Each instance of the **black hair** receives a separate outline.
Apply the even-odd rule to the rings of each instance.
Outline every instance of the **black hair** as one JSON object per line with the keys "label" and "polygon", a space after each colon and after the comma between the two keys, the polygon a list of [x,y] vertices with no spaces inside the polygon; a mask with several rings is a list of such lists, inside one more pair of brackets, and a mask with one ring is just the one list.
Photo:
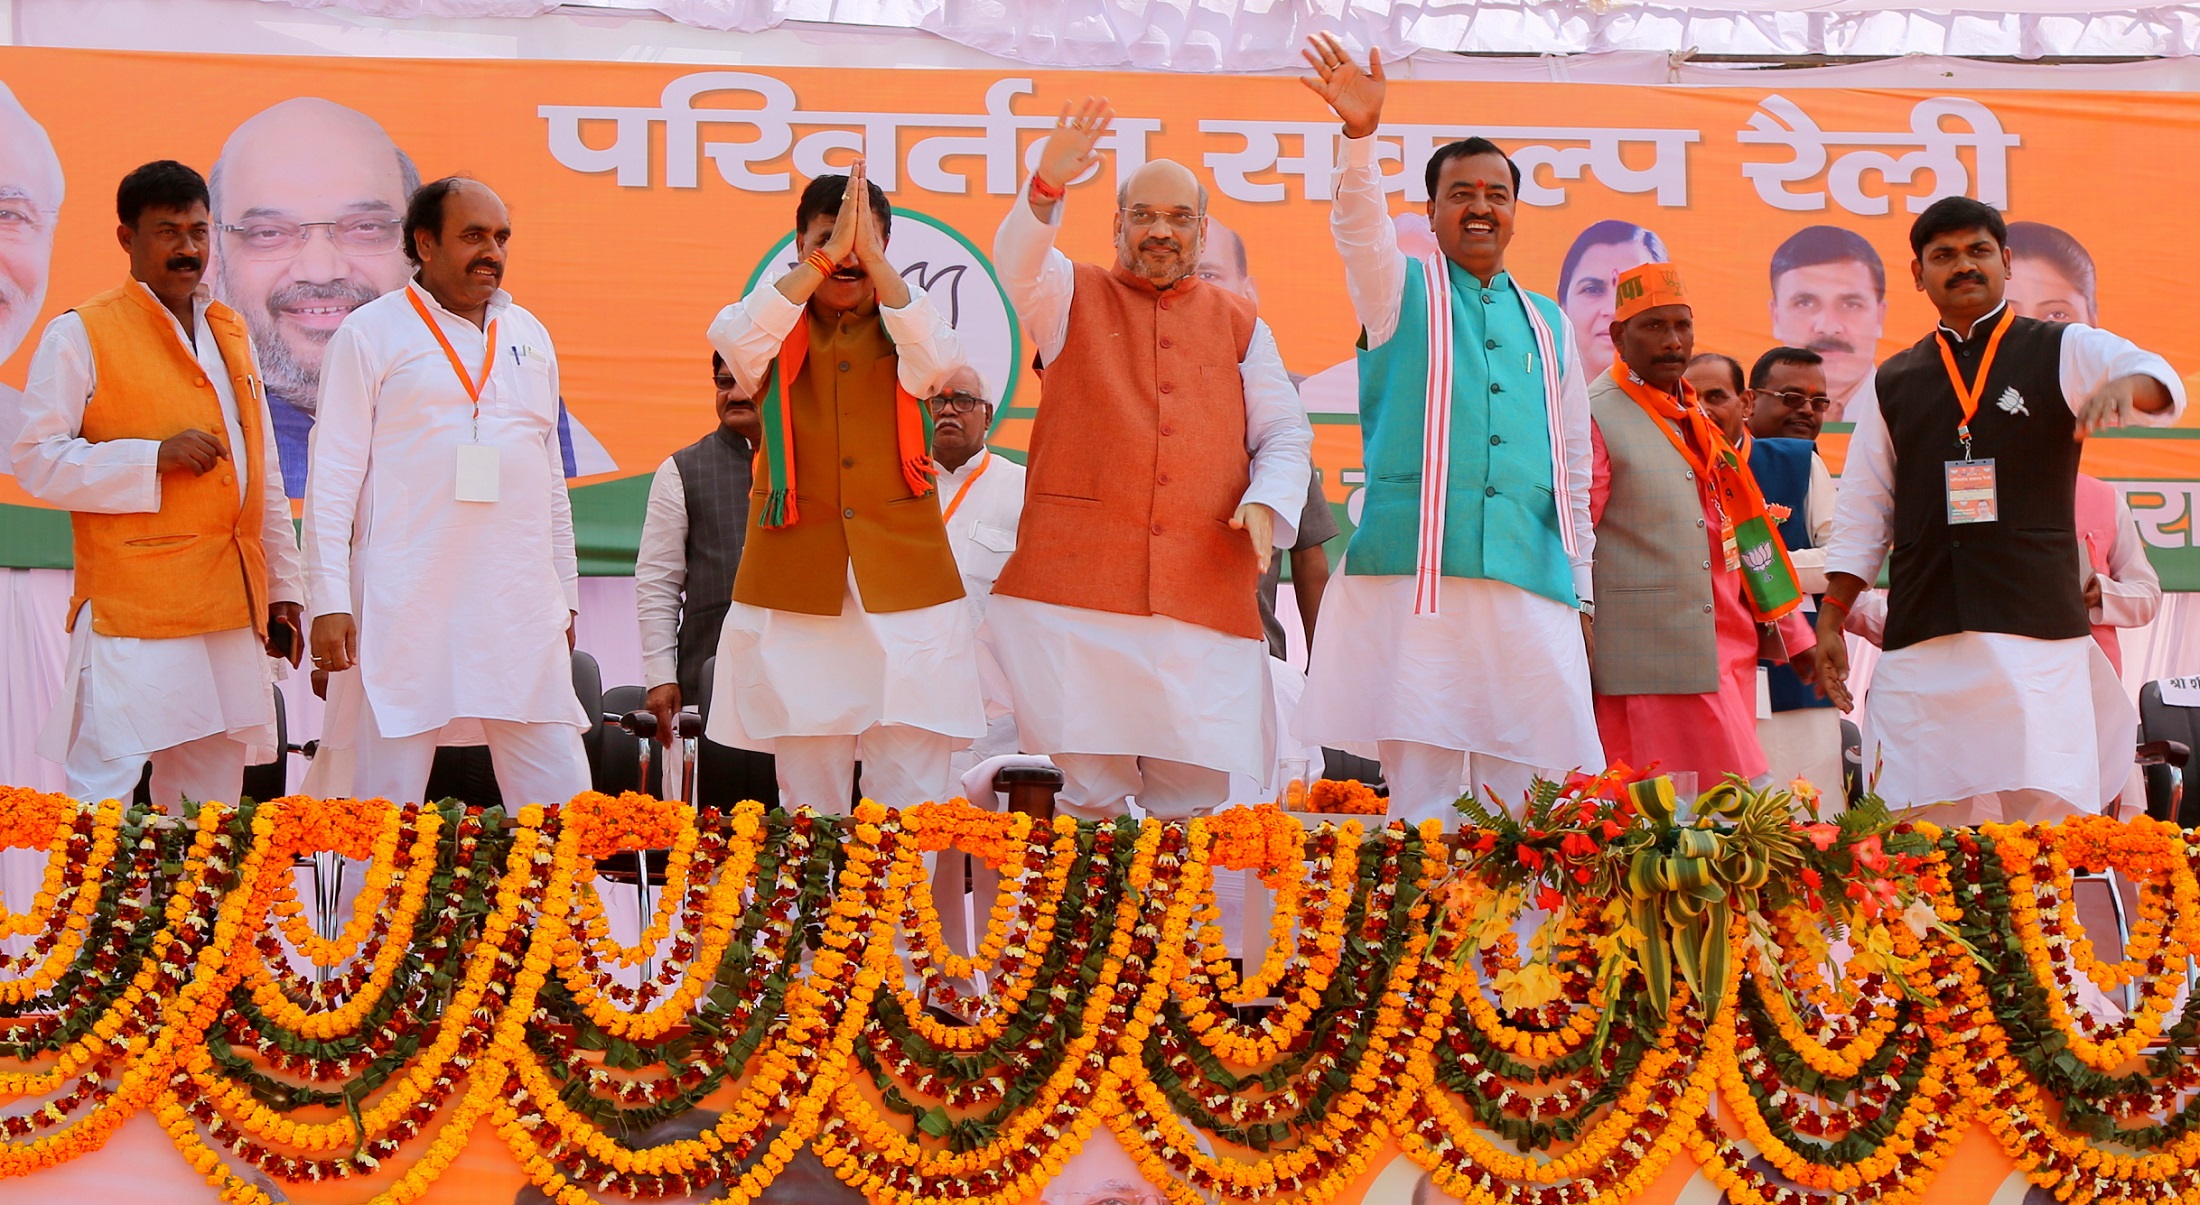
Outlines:
{"label": "black hair", "polygon": [[2030,258],[2044,261],[2054,268],[2078,289],[2088,310],[2087,321],[2091,322],[2098,311],[2096,299],[2097,273],[2093,259],[2085,247],[2066,231],[2052,225],[2031,221],[2019,221],[2007,225],[2007,243],[2014,258]]}
{"label": "black hair", "polygon": [[1639,241],[1649,257],[1648,262],[1669,262],[1670,257],[1662,240],[1657,234],[1635,223],[1617,219],[1604,219],[1590,225],[1579,234],[1565,256],[1558,279],[1557,300],[1564,306],[1581,260],[1590,248],[1606,245],[1623,245]]}
{"label": "black hair", "polygon": [[1934,202],[1914,220],[1909,236],[1913,255],[1921,259],[1924,248],[1936,238],[1952,233],[1978,229],[1987,231],[1999,246],[2006,247],[2008,243],[2007,225],[2000,212],[1991,206],[1966,196],[1948,196]]}
{"label": "black hair", "polygon": [[1749,374],[1748,385],[1751,389],[1763,388],[1774,366],[1784,364],[1807,367],[1823,365],[1825,359],[1819,352],[1804,348],[1781,346],[1766,351],[1756,361]]}
{"label": "black hair", "polygon": [[1769,274],[1771,286],[1776,293],[1780,277],[1792,270],[1834,263],[1855,262],[1863,264],[1871,273],[1876,294],[1883,302],[1886,294],[1886,272],[1882,258],[1864,237],[1845,228],[1828,225],[1813,225],[1801,229],[1784,241],[1773,253]]}
{"label": "black hair", "polygon": [[1686,367],[1692,368],[1701,363],[1714,362],[1725,365],[1734,383],[1734,390],[1738,396],[1745,388],[1742,368],[1738,361],[1731,357],[1718,352],[1704,352],[1693,356],[1687,363]]}
{"label": "black hair", "polygon": [[134,228],[143,212],[149,208],[184,212],[196,205],[209,205],[209,193],[205,180],[195,169],[175,160],[160,160],[147,163],[133,170],[122,179],[117,192],[117,215],[122,224]]}
{"label": "black hair", "polygon": [[418,234],[423,231],[434,233],[440,240],[443,230],[446,201],[463,177],[449,176],[428,183],[415,190],[408,201],[402,227],[405,256],[416,266],[422,263],[417,244]]}
{"label": "black hair", "polygon": [[[845,173],[815,176],[805,187],[799,199],[795,217],[795,231],[798,240],[818,217],[837,214],[845,196],[849,178]],[[884,191],[878,184],[866,179],[867,192],[872,209],[880,223],[880,239],[882,243],[891,235],[892,208]]]}
{"label": "black hair", "polygon": [[1435,200],[1443,164],[1452,159],[1494,154],[1506,162],[1510,171],[1513,190],[1517,195],[1522,177],[1521,170],[1500,147],[1486,138],[1475,136],[1449,143],[1436,149],[1428,161],[1425,171],[1425,186],[1428,197]]}
{"label": "black hair", "polygon": [[728,371],[728,367],[721,353],[714,350],[711,358],[712,368],[714,376]]}

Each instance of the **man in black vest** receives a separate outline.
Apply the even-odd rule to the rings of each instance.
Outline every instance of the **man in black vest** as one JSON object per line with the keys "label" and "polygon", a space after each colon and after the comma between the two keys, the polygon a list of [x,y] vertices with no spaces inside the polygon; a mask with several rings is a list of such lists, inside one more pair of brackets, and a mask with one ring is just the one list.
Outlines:
{"label": "man in black vest", "polygon": [[2010,259],[2002,215],[1967,197],[1936,201],[1912,224],[1913,279],[1939,310],[1940,328],[1879,367],[1876,405],[1856,414],[1827,561],[1829,584],[1818,627],[1824,687],[1838,704],[1848,707],[1843,619],[1893,549],[1884,649],[1871,683],[1863,765],[1878,769],[1877,790],[1892,806],[1954,805],[1933,818],[1971,824],[2097,812],[2120,791],[2131,763],[2136,714],[2090,633],[2082,589],[2091,572],[2075,534],[2074,492],[2082,440],[2093,431],[2135,423],[2172,423],[2186,401],[2180,380],[2162,358],[2094,327],[2020,318],[2004,302]]}
{"label": "man in black vest", "polygon": [[[651,486],[636,564],[636,591],[648,709],[658,716],[660,737],[670,733],[672,718],[686,702],[700,701],[705,685],[702,669],[717,648],[747,530],[753,450],[762,437],[758,405],[714,351],[712,359],[717,425],[709,434],[670,455],[658,468]],[[710,752],[729,757],[740,798],[776,799],[771,755],[719,748]]]}

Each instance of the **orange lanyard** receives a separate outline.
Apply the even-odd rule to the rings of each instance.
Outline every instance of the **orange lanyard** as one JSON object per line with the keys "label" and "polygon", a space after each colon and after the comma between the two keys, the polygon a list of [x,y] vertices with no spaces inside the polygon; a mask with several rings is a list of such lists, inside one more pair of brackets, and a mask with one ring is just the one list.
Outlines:
{"label": "orange lanyard", "polygon": [[1977,413],[2001,339],[2012,324],[2005,304],[2003,312],[1997,316],[1997,324],[1987,342],[1976,377],[1969,387],[1964,384],[1949,341],[1935,337],[1943,362],[1961,409],[1958,434],[1964,445],[1966,461],[1971,458],[1971,444],[1970,421]]}
{"label": "orange lanyard", "polygon": [[485,331],[485,351],[478,382],[469,374],[455,349],[416,292],[408,287],[406,291],[408,299],[415,310],[439,343],[455,373],[462,383],[473,405],[474,437],[478,439],[479,398],[487,383],[494,366],[497,329],[497,320],[490,320]]}
{"label": "orange lanyard", "polygon": [[989,448],[981,458],[978,466],[957,490],[943,511],[943,522],[951,520],[971,488],[990,466],[991,454]]}

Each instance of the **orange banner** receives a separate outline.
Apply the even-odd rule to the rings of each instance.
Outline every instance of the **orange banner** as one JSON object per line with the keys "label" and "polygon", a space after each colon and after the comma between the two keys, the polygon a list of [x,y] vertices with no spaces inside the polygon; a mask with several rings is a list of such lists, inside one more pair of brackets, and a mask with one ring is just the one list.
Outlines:
{"label": "orange banner", "polygon": [[[23,382],[40,323],[123,275],[110,196],[122,173],[147,160],[173,156],[212,175],[221,234],[209,282],[250,320],[273,391],[289,486],[297,494],[321,346],[349,309],[405,280],[408,264],[379,228],[417,180],[465,172],[501,192],[515,222],[507,286],[558,339],[578,509],[595,571],[630,567],[645,480],[666,454],[710,429],[707,321],[783,255],[801,185],[863,149],[898,209],[890,255],[944,302],[1000,406],[998,442],[1021,448],[1039,389],[987,255],[997,226],[1062,101],[1091,92],[1110,95],[1121,114],[1100,168],[1071,189],[1062,246],[1077,258],[1111,259],[1112,188],[1136,162],[1175,157],[1201,172],[1222,228],[1208,254],[1217,283],[1256,294],[1318,427],[1317,458],[1329,497],[1352,517],[1360,467],[1352,349],[1357,334],[1326,228],[1336,121],[1293,79],[1043,72],[695,68],[664,64],[233,57],[0,48],[0,218],[0,381]],[[2200,105],[2162,93],[1860,91],[1784,86],[1776,79],[1723,89],[1400,81],[1392,83],[1381,152],[1408,244],[1427,240],[1419,169],[1434,145],[1477,131],[1505,145],[1528,174],[1509,265],[1525,284],[1561,299],[1594,372],[1607,360],[1612,273],[1651,259],[1671,259],[1688,279],[1702,349],[1749,360],[1780,341],[1826,353],[1836,402],[1846,402],[1874,363],[1929,331],[1932,311],[1909,277],[1908,222],[1934,196],[1960,191],[2003,207],[2016,226],[2012,295],[2028,313],[2101,323],[2186,367],[2200,303],[2144,213],[2176,213],[2186,197],[2180,168],[2200,154]],[[2102,441],[2087,464],[2122,480],[2170,588],[2200,588],[2200,554],[2191,547],[2192,461],[2181,441]],[[66,526],[9,521],[0,564],[66,563]],[[36,505],[12,480],[0,480],[0,504]],[[12,389],[0,398],[0,435],[14,427]]]}

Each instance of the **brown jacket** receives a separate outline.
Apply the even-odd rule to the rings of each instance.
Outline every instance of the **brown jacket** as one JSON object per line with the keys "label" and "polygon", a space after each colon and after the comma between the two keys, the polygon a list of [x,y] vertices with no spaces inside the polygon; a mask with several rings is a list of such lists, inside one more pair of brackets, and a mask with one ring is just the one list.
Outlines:
{"label": "brown jacket", "polygon": [[895,422],[897,355],[877,312],[847,314],[830,326],[812,308],[805,311],[811,343],[801,370],[785,390],[791,424],[798,521],[787,527],[766,530],[759,525],[770,484],[760,463],[750,498],[749,531],[733,587],[734,601],[772,609],[819,615],[839,615],[852,560],[863,610],[873,613],[913,610],[959,599],[964,593],[934,493],[912,494],[900,468]]}

